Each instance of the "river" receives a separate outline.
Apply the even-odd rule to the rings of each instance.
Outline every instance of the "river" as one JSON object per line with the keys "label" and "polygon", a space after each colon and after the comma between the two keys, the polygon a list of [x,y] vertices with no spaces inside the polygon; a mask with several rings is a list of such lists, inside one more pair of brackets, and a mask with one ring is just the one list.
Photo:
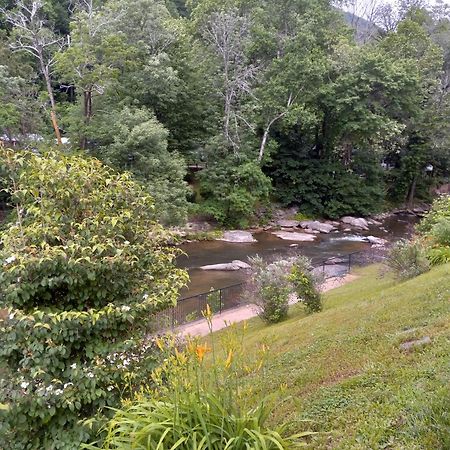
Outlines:
{"label": "river", "polygon": [[311,258],[314,262],[331,257],[365,250],[370,248],[370,244],[363,241],[362,237],[371,235],[393,241],[411,235],[418,218],[408,215],[393,215],[384,220],[381,226],[371,226],[369,231],[364,231],[359,233],[338,231],[327,234],[320,234],[315,242],[300,242],[296,248],[290,246],[296,242],[281,239],[269,232],[254,233],[257,242],[248,244],[217,241],[202,241],[183,244],[181,248],[186,254],[178,258],[178,265],[188,270],[190,277],[189,286],[182,291],[181,296],[185,297],[209,291],[212,287],[216,289],[242,282],[246,276],[245,271],[205,271],[198,268],[210,264],[225,263],[237,260],[247,261],[248,257],[257,255],[269,259],[296,254],[301,254]]}

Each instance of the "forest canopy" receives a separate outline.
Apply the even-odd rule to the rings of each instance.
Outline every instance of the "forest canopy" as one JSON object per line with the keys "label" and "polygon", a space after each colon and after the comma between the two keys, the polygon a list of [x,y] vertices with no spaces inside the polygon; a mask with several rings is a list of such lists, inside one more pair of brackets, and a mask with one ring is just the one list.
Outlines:
{"label": "forest canopy", "polygon": [[[360,1],[298,0],[0,0],[0,137],[6,147],[34,149],[48,143],[96,157],[118,170],[131,172],[153,193],[160,220],[167,224],[183,223],[189,213],[206,214],[227,225],[249,225],[253,215],[274,200],[285,205],[296,204],[304,214],[334,218],[347,214],[370,214],[389,204],[429,199],[431,187],[449,175],[450,8],[439,0],[431,6],[416,0],[400,1],[394,6],[375,1],[364,3]],[[189,173],[189,166],[201,167],[201,172]]]}

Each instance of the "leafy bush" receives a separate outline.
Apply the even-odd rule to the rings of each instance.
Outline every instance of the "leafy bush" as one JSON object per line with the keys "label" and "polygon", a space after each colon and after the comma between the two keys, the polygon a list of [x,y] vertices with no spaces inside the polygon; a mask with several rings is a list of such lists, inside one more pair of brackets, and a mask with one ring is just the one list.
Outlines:
{"label": "leafy bush", "polygon": [[[244,365],[243,359],[245,335],[238,336],[231,327],[223,336],[222,351],[216,353],[212,334],[210,347],[197,341],[188,341],[184,351],[172,346],[166,349],[165,363],[154,371],[152,378],[157,386],[155,390],[138,395],[133,402],[127,402],[122,409],[117,411],[114,417],[107,426],[107,435],[100,448],[125,450],[140,449],[217,450],[263,449],[268,450],[297,448],[301,438],[312,433],[306,432],[295,436],[283,437],[284,427],[273,431],[265,425],[274,402],[268,398],[255,402],[256,406],[246,406],[246,401],[251,395],[251,388],[243,388],[240,384],[240,379],[244,374],[251,375],[261,370],[268,348],[264,344],[253,360],[247,357]],[[205,314],[211,329],[211,311]],[[212,361],[204,356],[212,350]],[[99,449],[94,445],[89,445],[84,448]]]}
{"label": "leafy bush", "polygon": [[312,313],[322,311],[322,300],[321,295],[318,289],[318,279],[313,274],[310,261],[304,257],[298,257],[294,263],[291,270],[291,274],[289,278],[294,288],[294,291],[298,299],[305,305],[307,312]]}
{"label": "leafy bush", "polygon": [[0,383],[0,403],[9,404],[9,409],[0,425],[0,447],[12,449],[39,448],[51,449],[74,448],[89,438],[90,430],[80,420],[92,417],[104,406],[116,406],[126,390],[146,382],[148,373],[159,362],[154,344],[143,342],[144,332],[152,313],[175,303],[179,289],[186,280],[186,274],[172,266],[177,250],[167,246],[170,236],[154,220],[153,200],[143,187],[132,180],[130,174],[117,174],[96,160],[52,152],[42,155],[2,150],[0,156],[8,177],[6,181],[14,206],[13,218],[1,236],[0,260],[3,266],[0,276],[0,306],[5,311],[0,320],[0,357],[5,373]]}
{"label": "leafy bush", "polygon": [[220,223],[229,226],[247,227],[259,203],[267,202],[271,187],[270,179],[263,174],[259,165],[255,162],[247,162],[238,164],[235,160],[225,160],[213,166],[209,167],[201,173],[200,178],[201,183],[200,190],[203,201],[201,208],[204,212],[211,215]]}
{"label": "leafy bush", "polygon": [[433,265],[445,264],[450,262],[450,246],[437,246],[430,249],[429,250],[427,255],[430,262]]}
{"label": "leafy bush", "polygon": [[427,255],[432,265],[442,264],[450,262],[450,196],[448,195],[440,198],[434,202],[430,211],[420,223],[417,228],[420,233],[424,236],[429,246]]}
{"label": "leafy bush", "polygon": [[450,245],[450,218],[443,217],[436,222],[433,226],[431,230],[428,234],[433,240],[437,245],[448,246]]}
{"label": "leafy bush", "polygon": [[443,220],[448,221],[450,220],[450,195],[445,195],[436,200],[433,204],[431,209],[425,217],[421,221],[417,227],[418,231],[424,234],[431,232],[434,226],[439,222]]}
{"label": "leafy bush", "polygon": [[427,256],[427,250],[423,243],[419,241],[411,241],[401,240],[394,245],[390,251],[387,258],[386,263],[388,266],[394,273],[398,279],[405,280],[419,275],[429,270],[430,266]]}
{"label": "leafy bush", "polygon": [[285,319],[288,314],[290,293],[292,293],[292,287],[289,278],[291,263],[288,261],[278,261],[268,264],[258,256],[249,259],[252,267],[252,273],[251,278],[248,284],[248,293],[251,297],[251,301],[259,307],[259,316],[265,321],[269,323],[276,323]]}

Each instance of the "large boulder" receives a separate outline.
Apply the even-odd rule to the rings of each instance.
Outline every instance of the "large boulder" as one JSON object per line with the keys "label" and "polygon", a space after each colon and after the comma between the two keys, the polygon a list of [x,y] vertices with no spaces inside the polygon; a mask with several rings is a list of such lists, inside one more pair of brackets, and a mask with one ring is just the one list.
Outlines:
{"label": "large boulder", "polygon": [[252,243],[257,242],[257,241],[250,232],[238,230],[235,230],[231,231],[225,231],[222,238],[218,239],[226,242],[237,243]]}
{"label": "large boulder", "polygon": [[388,242],[387,240],[373,236],[368,236],[364,238],[364,239],[371,244],[377,246],[381,246],[379,247],[385,246]]}
{"label": "large boulder", "polygon": [[301,228],[320,232],[321,233],[329,233],[335,229],[334,225],[328,223],[324,223],[319,221],[302,221],[300,224]]}
{"label": "large boulder", "polygon": [[357,218],[349,216],[346,216],[341,219],[341,223],[347,224],[355,228],[358,228],[364,230],[368,230],[369,226],[367,220],[363,218]]}
{"label": "large boulder", "polygon": [[279,231],[272,233],[275,235],[280,238],[284,240],[287,240],[301,242],[310,242],[315,240],[316,239],[316,235],[312,234],[297,232]]}
{"label": "large boulder", "polygon": [[200,269],[203,270],[229,271],[236,271],[242,269],[250,269],[251,267],[250,265],[242,261],[238,260],[235,260],[230,263],[224,263],[209,265],[201,266]]}

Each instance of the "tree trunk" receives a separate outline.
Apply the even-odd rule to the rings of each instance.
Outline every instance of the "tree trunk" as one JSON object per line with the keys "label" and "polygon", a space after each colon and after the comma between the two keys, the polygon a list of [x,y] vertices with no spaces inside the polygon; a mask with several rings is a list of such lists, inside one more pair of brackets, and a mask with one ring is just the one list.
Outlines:
{"label": "tree trunk", "polygon": [[46,85],[47,90],[51,106],[51,111],[50,115],[56,138],[58,146],[61,146],[62,144],[61,136],[57,120],[56,111],[56,106],[52,88],[51,84],[50,75],[47,67],[45,66],[43,56],[40,56],[40,63],[42,72],[45,79]]}
{"label": "tree trunk", "polygon": [[[84,98],[84,121],[85,125],[89,125],[92,115],[92,89],[87,89],[89,90],[85,90],[83,94]],[[87,139],[85,134],[84,132],[80,140],[80,148],[84,150],[87,146]]]}
{"label": "tree trunk", "polygon": [[260,147],[258,159],[258,161],[260,164],[262,160],[264,155],[264,152],[268,137],[269,133],[269,127],[265,127],[267,128],[264,131],[264,132]]}
{"label": "tree trunk", "polygon": [[407,200],[407,207],[408,209],[412,209],[413,208],[415,195],[417,183],[417,175],[414,175],[414,177],[411,183],[408,191]]}

